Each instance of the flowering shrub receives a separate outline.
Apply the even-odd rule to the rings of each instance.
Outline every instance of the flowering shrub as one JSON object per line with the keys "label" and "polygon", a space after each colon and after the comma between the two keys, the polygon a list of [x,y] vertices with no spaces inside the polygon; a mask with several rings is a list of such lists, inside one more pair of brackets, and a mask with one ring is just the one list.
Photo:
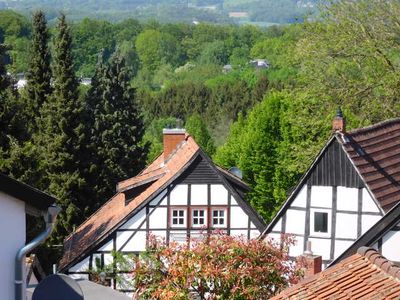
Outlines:
{"label": "flowering shrub", "polygon": [[301,274],[298,267],[288,258],[288,247],[295,243],[292,237],[283,237],[281,243],[271,240],[247,239],[243,237],[233,237],[218,232],[210,234],[205,234],[199,239],[191,240],[186,244],[170,243],[169,245],[154,236],[150,236],[148,250],[137,257],[133,273],[135,290],[135,299],[210,299],[267,299],[298,280]]}

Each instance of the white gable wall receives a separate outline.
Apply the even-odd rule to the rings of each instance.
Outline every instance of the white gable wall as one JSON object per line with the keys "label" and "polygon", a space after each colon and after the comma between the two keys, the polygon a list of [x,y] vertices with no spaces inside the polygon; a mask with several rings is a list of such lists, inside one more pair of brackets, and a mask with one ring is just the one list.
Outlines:
{"label": "white gable wall", "polygon": [[14,299],[14,283],[15,257],[18,250],[25,244],[26,236],[25,209],[25,204],[24,202],[2,192],[0,192],[0,235],[2,239],[0,250],[0,268],[1,272],[0,279],[0,291],[1,299]]}
{"label": "white gable wall", "polygon": [[[94,265],[94,257],[99,257],[104,265],[112,261],[112,251],[116,250],[125,253],[136,254],[145,250],[149,232],[167,242],[175,241],[181,243],[186,242],[188,238],[199,238],[201,234],[207,227],[212,230],[217,229],[232,235],[249,238],[258,237],[260,232],[247,214],[238,203],[237,199],[229,192],[223,184],[183,184],[171,185],[166,189],[162,193],[125,222],[112,234],[108,240],[96,249],[81,262],[69,269],[69,273],[79,276],[86,276],[90,267]],[[172,220],[172,214],[174,209],[184,210],[184,224],[173,225]],[[204,210],[205,225],[201,226],[194,224],[193,218],[194,210]],[[224,219],[223,225],[213,226],[214,210],[218,210],[219,217]]]}
{"label": "white gable wall", "polygon": [[[336,187],[330,186],[320,186],[304,184],[292,202],[286,209],[276,223],[268,236],[279,239],[279,234],[284,233],[294,235],[297,241],[296,245],[291,247],[289,254],[294,257],[303,254],[305,250],[307,240],[312,241],[312,250],[315,254],[323,256],[324,266],[341,254],[345,250],[362,234],[377,222],[383,215],[365,188],[360,189],[341,186]],[[327,221],[326,232],[318,232],[314,231],[315,218],[315,213],[326,213]],[[391,247],[388,241],[388,249]]]}

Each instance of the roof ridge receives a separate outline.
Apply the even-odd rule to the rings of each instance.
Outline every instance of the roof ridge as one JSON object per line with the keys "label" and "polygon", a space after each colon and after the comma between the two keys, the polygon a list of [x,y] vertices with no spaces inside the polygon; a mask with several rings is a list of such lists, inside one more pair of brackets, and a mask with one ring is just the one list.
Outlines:
{"label": "roof ridge", "polygon": [[363,246],[358,249],[357,253],[364,257],[367,260],[373,264],[384,272],[400,281],[400,267],[399,267],[395,265],[391,261],[387,259],[383,256],[376,250],[370,247]]}
{"label": "roof ridge", "polygon": [[394,118],[379,122],[368,126],[351,130],[345,133],[346,134],[354,135],[367,132],[368,131],[373,130],[386,125],[390,125],[394,123],[400,123],[400,117],[396,117],[398,118]]}

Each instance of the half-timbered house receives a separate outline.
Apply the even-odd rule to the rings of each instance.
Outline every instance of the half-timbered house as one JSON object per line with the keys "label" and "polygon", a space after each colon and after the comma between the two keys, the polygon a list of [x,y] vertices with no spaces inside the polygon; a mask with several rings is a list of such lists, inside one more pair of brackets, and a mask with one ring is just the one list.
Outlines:
{"label": "half-timbered house", "polygon": [[279,239],[282,233],[293,234],[296,238],[297,244],[290,248],[290,255],[296,257],[302,254],[306,249],[307,241],[311,241],[313,254],[322,255],[324,267],[339,256],[384,216],[400,199],[400,119],[395,119],[376,124],[368,127],[346,132],[344,119],[340,110],[333,122],[333,134],[272,221],[267,227],[263,235]]}
{"label": "half-timbered house", "polygon": [[[248,189],[247,185],[237,176],[215,165],[201,149],[192,137],[186,134],[183,129],[168,129],[163,131],[164,139],[164,152],[152,163],[137,176],[118,183],[116,194],[71,234],[66,239],[64,245],[64,255],[59,266],[60,271],[73,275],[87,278],[88,271],[93,268],[96,260],[100,260],[102,265],[113,263],[113,251],[136,254],[144,250],[150,233],[165,238],[166,242],[174,241],[185,242],[190,238],[199,237],[202,232],[217,229],[221,230],[231,235],[243,235],[249,238],[259,236],[266,226],[261,218],[245,200],[244,196]],[[126,287],[120,286],[113,281],[114,288],[126,291]]]}

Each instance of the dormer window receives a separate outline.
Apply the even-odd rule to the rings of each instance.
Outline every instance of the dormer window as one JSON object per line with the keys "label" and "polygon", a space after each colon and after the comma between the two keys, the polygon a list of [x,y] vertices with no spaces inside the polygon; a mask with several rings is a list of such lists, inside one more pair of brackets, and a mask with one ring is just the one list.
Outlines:
{"label": "dormer window", "polygon": [[171,211],[171,227],[186,227],[186,209],[184,208],[173,208]]}

